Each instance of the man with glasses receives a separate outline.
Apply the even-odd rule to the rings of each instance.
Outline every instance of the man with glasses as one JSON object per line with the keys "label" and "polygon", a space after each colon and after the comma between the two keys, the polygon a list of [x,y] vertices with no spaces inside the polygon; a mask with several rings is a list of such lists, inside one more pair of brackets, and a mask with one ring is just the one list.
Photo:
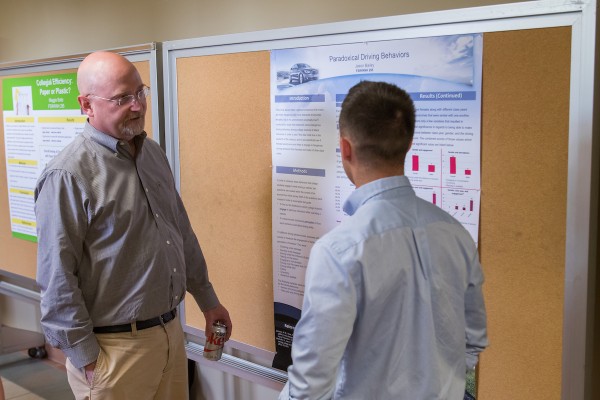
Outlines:
{"label": "man with glasses", "polygon": [[79,103],[88,120],[82,133],[50,162],[39,178],[35,192],[38,244],[38,267],[37,280],[41,290],[42,327],[49,344],[63,350],[67,358],[68,380],[77,399],[187,399],[187,364],[182,327],[177,315],[177,307],[188,290],[203,311],[208,331],[218,319],[227,325],[227,340],[233,328],[227,310],[221,305],[209,280],[206,263],[178,192],[164,151],[143,132],[149,91],[133,64],[120,55],[109,52],[95,52],[84,58],[78,70]]}

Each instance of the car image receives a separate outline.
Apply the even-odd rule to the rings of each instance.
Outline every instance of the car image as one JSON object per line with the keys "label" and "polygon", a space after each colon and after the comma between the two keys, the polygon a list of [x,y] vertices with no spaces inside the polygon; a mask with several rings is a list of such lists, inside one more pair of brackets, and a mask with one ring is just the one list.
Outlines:
{"label": "car image", "polygon": [[314,68],[309,65],[305,63],[298,63],[293,65],[290,69],[289,76],[289,83],[292,85],[297,84],[301,84],[305,82],[318,79],[319,73],[318,69]]}
{"label": "car image", "polygon": [[289,80],[289,71],[277,71],[277,80]]}

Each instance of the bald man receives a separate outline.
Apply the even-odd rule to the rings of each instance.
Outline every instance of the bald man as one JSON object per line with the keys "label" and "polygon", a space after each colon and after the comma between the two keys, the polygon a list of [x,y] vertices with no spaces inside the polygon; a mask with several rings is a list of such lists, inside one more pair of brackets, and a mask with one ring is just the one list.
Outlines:
{"label": "bald man", "polygon": [[177,315],[177,307],[188,290],[203,311],[208,329],[216,320],[227,324],[227,340],[231,334],[232,324],[227,310],[219,301],[209,279],[205,260],[179,195],[165,154],[158,144],[145,136],[144,125],[149,89],[144,83],[134,65],[122,56],[109,52],[95,52],[84,58],[78,70],[79,103],[88,120],[82,133],[48,164],[38,180],[35,192],[38,244],[38,265],[37,280],[41,290],[42,327],[49,344],[63,350],[66,356],[69,383],[77,399],[184,399],[188,398],[187,365],[182,327]]}

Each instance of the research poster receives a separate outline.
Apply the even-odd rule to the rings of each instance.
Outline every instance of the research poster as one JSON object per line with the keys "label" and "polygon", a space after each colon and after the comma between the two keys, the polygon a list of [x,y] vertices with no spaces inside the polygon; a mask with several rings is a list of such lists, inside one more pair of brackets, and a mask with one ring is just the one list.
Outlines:
{"label": "research poster", "polygon": [[2,80],[3,118],[8,193],[12,236],[26,240],[37,241],[34,207],[34,192],[36,181],[47,163],[77,135],[83,131],[87,116],[82,115],[77,99],[76,73],[10,78]]}
{"label": "research poster", "polygon": [[296,323],[300,317],[304,288],[304,277],[311,246],[320,237],[342,222],[347,216],[343,211],[343,203],[354,188],[344,173],[340,157],[338,119],[342,103],[349,89],[362,80],[384,81],[398,85],[408,92],[414,101],[417,113],[416,129],[412,147],[406,158],[405,172],[418,195],[445,210],[461,222],[477,243],[480,197],[480,157],[482,34],[448,36],[277,50],[271,52],[271,115],[274,293],[276,353],[273,365],[284,370],[291,362],[291,341]]}

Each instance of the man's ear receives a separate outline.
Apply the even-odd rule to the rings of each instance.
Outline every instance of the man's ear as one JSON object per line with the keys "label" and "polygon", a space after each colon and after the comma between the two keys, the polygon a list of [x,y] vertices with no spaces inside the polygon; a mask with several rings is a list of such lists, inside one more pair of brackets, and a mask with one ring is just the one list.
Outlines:
{"label": "man's ear", "polygon": [[346,137],[342,136],[340,136],[340,150],[342,159],[351,162],[353,159],[353,149],[351,141]]}
{"label": "man's ear", "polygon": [[90,101],[88,97],[80,95],[79,97],[78,95],[78,101],[80,105],[82,112],[89,116],[89,117],[93,117],[93,109],[92,109]]}

